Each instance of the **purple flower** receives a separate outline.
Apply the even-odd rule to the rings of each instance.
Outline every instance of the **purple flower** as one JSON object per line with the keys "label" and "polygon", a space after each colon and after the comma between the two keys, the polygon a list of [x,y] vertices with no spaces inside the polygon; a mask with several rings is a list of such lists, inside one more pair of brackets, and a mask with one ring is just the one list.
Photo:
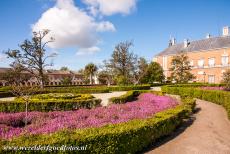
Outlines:
{"label": "purple flower", "polygon": [[27,126],[23,125],[25,114],[24,112],[18,113],[0,113],[0,138],[4,138],[8,139],[17,136],[29,133],[30,134],[39,134],[52,133],[59,130],[66,128],[71,129],[80,129],[92,127],[99,127],[103,126],[107,124],[113,124],[125,122],[135,119],[143,119],[152,116],[156,113],[169,108],[175,107],[179,103],[174,99],[167,96],[158,96],[151,93],[145,93],[138,96],[137,100],[132,102],[128,102],[125,104],[113,104],[107,107],[99,107],[92,109],[82,109],[74,111],[62,111],[46,112],[29,112],[28,120],[29,124]]}

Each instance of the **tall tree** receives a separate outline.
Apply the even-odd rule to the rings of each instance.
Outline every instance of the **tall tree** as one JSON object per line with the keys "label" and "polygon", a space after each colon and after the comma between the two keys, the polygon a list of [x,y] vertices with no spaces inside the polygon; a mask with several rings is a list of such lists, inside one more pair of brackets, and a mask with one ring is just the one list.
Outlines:
{"label": "tall tree", "polygon": [[172,67],[170,68],[171,74],[171,79],[177,82],[178,83],[186,83],[191,80],[194,79],[194,75],[190,72],[191,70],[190,61],[189,63],[188,57],[186,53],[182,51],[178,55],[174,56],[173,57],[171,64]]}
{"label": "tall tree", "polygon": [[59,69],[62,71],[69,71],[69,68],[65,66],[64,66]]}
{"label": "tall tree", "polygon": [[136,83],[140,83],[140,81],[144,76],[147,71],[148,65],[148,63],[146,59],[142,57],[140,57],[139,59],[138,57],[137,66],[137,70],[135,74],[135,81]]}
{"label": "tall tree", "polygon": [[143,72],[143,74],[140,79],[140,82],[143,83],[148,83],[159,82],[163,82],[163,81],[165,77],[163,73],[163,70],[159,63],[155,62],[151,62],[148,66],[146,70],[143,70],[146,72]]}
{"label": "tall tree", "polygon": [[133,46],[133,43],[128,41],[124,42],[121,42],[117,45],[116,45],[111,58],[110,61],[110,65],[115,75],[116,81],[119,84],[127,84],[131,82],[130,80],[133,76],[135,73],[135,65],[137,61],[137,56],[133,54],[134,53],[130,51],[131,46]]}
{"label": "tall tree", "polygon": [[92,63],[90,63],[86,65],[85,68],[85,73],[88,75],[90,80],[90,84],[93,84],[93,77],[95,74],[97,70],[98,69],[96,65]]}
{"label": "tall tree", "polygon": [[33,35],[32,40],[25,40],[20,46],[20,50],[9,50],[6,52],[5,52],[9,58],[11,58],[15,60],[15,62],[23,66],[26,71],[30,72],[33,76],[37,78],[37,79],[40,83],[41,88],[43,88],[45,83],[46,78],[45,73],[45,67],[53,65],[47,63],[47,59],[51,57],[53,57],[57,54],[53,53],[48,55],[46,55],[46,48],[47,44],[54,41],[55,40],[51,37],[48,41],[45,41],[44,39],[47,35],[49,32],[49,30],[42,30],[44,31],[34,32],[33,31]]}

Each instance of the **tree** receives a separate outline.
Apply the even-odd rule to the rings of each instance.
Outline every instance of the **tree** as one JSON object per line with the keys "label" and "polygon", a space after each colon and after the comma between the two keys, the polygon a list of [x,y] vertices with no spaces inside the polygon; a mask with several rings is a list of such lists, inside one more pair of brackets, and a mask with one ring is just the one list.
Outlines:
{"label": "tree", "polygon": [[137,61],[137,56],[135,55],[131,52],[130,51],[131,46],[133,46],[133,43],[128,41],[124,42],[121,42],[117,45],[116,45],[110,60],[110,66],[112,69],[114,73],[117,84],[127,84],[131,83],[131,79],[132,79],[135,73],[135,65]]}
{"label": "tree", "polygon": [[11,50],[9,49],[6,53],[8,57],[14,59],[14,61],[22,66],[26,71],[30,72],[33,76],[37,78],[37,79],[40,83],[41,88],[43,88],[45,83],[46,77],[44,71],[45,71],[45,67],[53,65],[46,62],[48,58],[50,58],[56,56],[55,52],[49,55],[46,55],[46,45],[49,43],[54,41],[55,40],[51,37],[48,41],[44,41],[44,39],[47,35],[49,32],[49,30],[42,30],[44,31],[34,32],[33,31],[33,36],[31,41],[29,40],[25,40],[20,46],[20,50]]}
{"label": "tree", "polygon": [[226,70],[223,74],[223,77],[222,82],[226,84],[226,89],[229,90],[230,90],[230,69]]}
{"label": "tree", "polygon": [[148,66],[145,72],[143,72],[143,74],[140,79],[140,82],[143,83],[148,83],[159,82],[163,82],[163,81],[165,77],[163,73],[163,70],[159,63],[155,62],[151,62]]}
{"label": "tree", "polygon": [[138,60],[137,65],[137,70],[135,74],[135,79],[136,83],[140,83],[140,81],[144,76],[146,72],[148,67],[148,63],[146,59],[142,57],[141,56]]}
{"label": "tree", "polygon": [[96,65],[92,63],[90,63],[86,65],[85,68],[85,72],[88,77],[89,75],[90,83],[91,84],[93,84],[93,77],[95,74],[97,70],[98,69]]}
{"label": "tree", "polygon": [[68,76],[69,77],[64,77],[61,81],[62,85],[71,85],[72,83],[72,77]]}
{"label": "tree", "polygon": [[32,77],[30,73],[26,72],[23,66],[17,63],[14,63],[10,64],[11,68],[6,72],[3,74],[1,74],[0,79],[3,80],[7,81],[10,85],[19,85],[24,83],[30,79]]}
{"label": "tree", "polygon": [[101,84],[107,84],[108,86],[112,84],[113,82],[114,84],[114,76],[112,68],[110,63],[105,60],[104,60],[102,65],[100,66],[101,70],[98,74],[98,79]]}
{"label": "tree", "polygon": [[172,67],[170,68],[171,74],[171,79],[177,82],[178,83],[186,83],[191,80],[194,79],[194,76],[191,72],[190,74],[191,68],[190,63],[188,59],[188,57],[186,53],[182,51],[182,52],[175,56],[174,55],[171,63]]}
{"label": "tree", "polygon": [[25,126],[27,125],[28,121],[28,106],[31,100],[32,95],[33,95],[39,92],[39,87],[31,86],[30,87],[28,86],[18,85],[14,84],[10,86],[12,87],[11,93],[15,96],[21,98],[22,100],[25,104],[25,110],[26,114],[25,119]]}
{"label": "tree", "polygon": [[62,71],[69,71],[69,68],[65,66],[64,66],[59,69]]}

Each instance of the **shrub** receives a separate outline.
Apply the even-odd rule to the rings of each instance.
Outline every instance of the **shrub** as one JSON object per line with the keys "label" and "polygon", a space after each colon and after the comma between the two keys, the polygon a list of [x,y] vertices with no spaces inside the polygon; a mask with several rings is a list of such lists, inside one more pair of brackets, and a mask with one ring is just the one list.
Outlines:
{"label": "shrub", "polygon": [[163,86],[162,89],[162,91],[170,94],[174,94],[179,95],[183,97],[189,96],[192,97],[200,99],[207,101],[208,101],[221,105],[225,108],[228,114],[229,120],[230,118],[230,92],[226,91],[218,90],[206,90],[198,88],[190,87],[179,87],[167,86]]}
{"label": "shrub", "polygon": [[112,86],[108,87],[109,89],[109,91],[123,91],[138,90],[149,90],[151,86],[148,84],[144,85],[137,85],[123,86]]}
{"label": "shrub", "polygon": [[[75,95],[75,97],[65,96],[63,95],[58,98],[51,97],[51,95],[55,95],[53,94],[45,94],[40,95],[36,95],[32,97],[30,102],[28,105],[28,110],[31,111],[39,111],[44,112],[60,110],[63,111],[84,108],[90,109],[100,105],[101,101],[102,100],[93,98],[93,96],[85,94],[81,95]],[[25,111],[25,104],[21,98],[17,98],[13,101],[0,101],[0,112],[21,112]]]}
{"label": "shrub", "polygon": [[109,102],[111,102],[117,104],[121,104],[131,101],[135,100],[138,95],[142,93],[146,93],[148,92],[153,93],[159,95],[164,95],[160,92],[147,90],[132,90],[134,91],[129,91],[125,94],[118,97],[114,97],[110,98]]}
{"label": "shrub", "polygon": [[[86,151],[67,151],[70,153],[110,153],[136,153],[163,136],[169,135],[182,123],[184,118],[187,118],[195,104],[195,100],[189,99],[185,99],[183,104],[171,109],[158,113],[153,116],[146,119],[134,120],[129,121],[124,123],[107,125],[99,128],[91,128],[79,130],[65,130],[50,134],[28,135],[15,138],[11,140],[1,140],[0,143],[1,147],[6,146],[32,146],[39,145],[60,146],[64,145],[69,146],[82,146],[87,145]],[[23,153],[30,153],[30,151],[23,151]],[[56,152],[62,153],[62,151],[58,151]]]}

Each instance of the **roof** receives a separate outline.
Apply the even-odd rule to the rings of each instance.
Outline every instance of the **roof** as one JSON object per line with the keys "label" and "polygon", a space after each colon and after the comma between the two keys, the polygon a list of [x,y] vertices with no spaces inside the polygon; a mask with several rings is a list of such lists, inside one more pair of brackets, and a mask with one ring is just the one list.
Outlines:
{"label": "roof", "polygon": [[220,37],[213,37],[200,40],[193,41],[189,42],[188,48],[187,46],[185,49],[184,44],[185,43],[181,43],[173,45],[167,48],[155,56],[170,55],[177,54],[178,52],[185,51],[189,52],[198,51],[204,51],[216,49],[225,48],[230,48],[230,36],[222,36]]}

